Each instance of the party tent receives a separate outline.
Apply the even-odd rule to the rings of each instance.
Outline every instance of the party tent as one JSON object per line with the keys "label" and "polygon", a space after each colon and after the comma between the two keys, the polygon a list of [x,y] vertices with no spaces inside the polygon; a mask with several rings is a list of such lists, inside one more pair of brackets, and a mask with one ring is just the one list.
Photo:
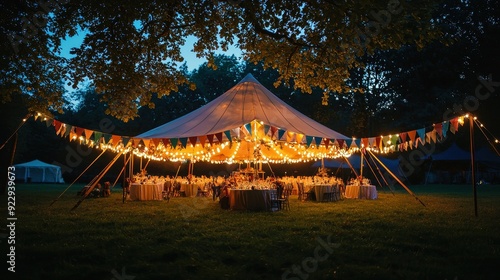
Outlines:
{"label": "party tent", "polygon": [[43,183],[64,183],[64,179],[62,177],[61,166],[53,165],[37,160],[32,161],[18,164],[14,165],[15,168],[16,180],[20,180],[24,182]]}
{"label": "party tent", "polygon": [[[349,138],[319,123],[304,115],[281,100],[262,85],[250,74],[249,74],[233,87],[217,98],[198,109],[179,118],[134,137],[136,141],[141,140],[147,148],[153,143],[155,156],[172,160],[181,160],[192,159],[200,161],[223,162],[243,161],[292,162],[307,161],[325,157],[334,157],[344,150],[344,141]],[[153,153],[151,149],[147,149],[149,153]]]}

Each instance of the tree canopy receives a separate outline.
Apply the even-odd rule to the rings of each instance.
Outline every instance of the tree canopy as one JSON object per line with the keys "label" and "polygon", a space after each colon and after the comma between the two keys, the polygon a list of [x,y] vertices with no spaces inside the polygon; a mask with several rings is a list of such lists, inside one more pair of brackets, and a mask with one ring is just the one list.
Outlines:
{"label": "tree canopy", "polygon": [[[231,0],[133,1],[95,0],[82,1],[53,0],[48,2],[4,1],[0,3],[1,22],[0,87],[3,101],[8,101],[13,92],[22,92],[31,102],[31,108],[39,110],[62,110],[63,82],[76,88],[88,78],[92,82],[101,101],[108,105],[106,113],[125,121],[138,117],[138,108],[146,106],[153,107],[152,94],[162,97],[176,91],[183,85],[193,86],[180,65],[184,61],[180,49],[189,35],[198,39],[192,47],[199,57],[207,57],[209,66],[214,66],[214,51],[220,48],[224,50],[233,43],[243,51],[245,60],[255,63],[262,63],[265,69],[276,69],[279,74],[274,85],[283,83],[309,94],[316,88],[323,90],[326,99],[330,92],[344,92],[352,90],[353,86],[346,83],[352,69],[364,67],[362,57],[380,50],[398,49],[407,44],[422,47],[441,36],[440,23],[432,17],[440,1],[425,0],[413,1],[384,0],[336,1]],[[64,58],[60,56],[61,40],[79,33],[84,36],[82,45],[71,50],[72,57]]]}

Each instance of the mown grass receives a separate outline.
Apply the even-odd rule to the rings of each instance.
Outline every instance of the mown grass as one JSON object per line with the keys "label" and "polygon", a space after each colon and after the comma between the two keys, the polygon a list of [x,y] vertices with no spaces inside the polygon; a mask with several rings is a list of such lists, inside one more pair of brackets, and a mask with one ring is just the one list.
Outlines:
{"label": "mown grass", "polygon": [[[478,191],[479,216],[475,218],[471,186],[416,186],[410,187],[427,206],[422,205],[402,189],[395,192],[379,191],[379,200],[345,200],[333,203],[299,202],[295,196],[291,200],[291,211],[275,212],[243,212],[222,210],[217,202],[203,198],[174,198],[168,201],[121,202],[121,190],[116,190],[110,198],[87,199],[74,211],[69,212],[79,199],[74,195],[81,186],[74,186],[53,205],[48,206],[67,186],[18,185],[16,189],[16,278],[21,279],[121,279],[131,275],[138,279],[307,279],[402,279],[498,279],[496,269],[500,263],[500,186],[482,185]],[[321,241],[333,243],[328,251],[321,245]],[[300,268],[300,272],[293,272],[293,267]],[[314,260],[319,251],[322,258]]]}

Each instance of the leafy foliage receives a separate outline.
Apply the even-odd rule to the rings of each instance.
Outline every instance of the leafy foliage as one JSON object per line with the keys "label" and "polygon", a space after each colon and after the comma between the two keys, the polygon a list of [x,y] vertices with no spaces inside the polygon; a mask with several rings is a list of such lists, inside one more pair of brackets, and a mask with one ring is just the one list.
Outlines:
{"label": "leafy foliage", "polygon": [[[244,51],[246,59],[257,64],[261,62],[265,69],[276,69],[280,75],[275,79],[276,85],[283,83],[310,94],[315,87],[334,92],[344,92],[350,88],[345,82],[351,69],[364,66],[359,57],[379,50],[396,49],[407,44],[423,45],[433,40],[440,34],[435,23],[430,20],[437,1],[417,1],[287,1],[277,0],[243,1],[186,0],[178,1],[130,1],[96,0],[84,1],[54,0],[44,4],[26,2],[2,3],[2,77],[1,90],[9,94],[14,91],[26,93],[43,108],[62,109],[60,81],[64,80],[75,88],[86,79],[92,80],[101,101],[108,105],[106,113],[126,121],[138,117],[138,109],[145,106],[153,107],[152,97],[154,93],[160,98],[178,90],[181,85],[192,85],[178,64],[183,62],[180,49],[188,35],[198,38],[193,47],[198,56],[208,58],[208,67],[214,66],[214,50],[227,48],[232,43]],[[82,29],[85,37],[82,45],[72,50],[73,57],[67,60],[59,57],[61,39],[77,34]]]}

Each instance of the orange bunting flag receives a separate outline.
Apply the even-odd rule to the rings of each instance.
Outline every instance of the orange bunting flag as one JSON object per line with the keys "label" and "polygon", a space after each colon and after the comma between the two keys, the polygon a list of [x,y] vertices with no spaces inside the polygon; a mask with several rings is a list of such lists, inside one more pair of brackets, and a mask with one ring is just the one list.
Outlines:
{"label": "orange bunting flag", "polygon": [[411,130],[413,131],[409,131],[408,134],[408,135],[410,139],[413,143],[415,142],[416,134],[416,130]]}
{"label": "orange bunting flag", "polygon": [[156,149],[159,145],[161,140],[158,138],[153,138],[152,140],[153,144],[155,147]]}
{"label": "orange bunting flag", "polygon": [[451,127],[450,125],[450,130],[454,135],[458,130],[458,118],[458,117],[451,120],[450,121]]}
{"label": "orange bunting flag", "polygon": [[117,135],[112,135],[111,139],[113,147],[116,147],[120,141],[121,140],[121,136]]}
{"label": "orange bunting flag", "polygon": [[364,148],[368,148],[369,146],[369,139],[367,138],[363,138],[362,137],[361,142],[364,147]]}
{"label": "orange bunting flag", "polygon": [[443,136],[443,127],[442,123],[438,123],[434,125],[434,130],[435,130],[441,139]]}
{"label": "orange bunting flag", "polygon": [[151,147],[150,146],[151,139],[142,139],[143,142],[145,147],[147,148]]}
{"label": "orange bunting flag", "polygon": [[75,132],[78,137],[82,136],[82,134],[83,134],[85,130],[83,128],[79,127],[75,127]]}
{"label": "orange bunting flag", "polygon": [[91,137],[93,133],[93,132],[92,130],[84,129],[85,137],[88,141]]}
{"label": "orange bunting flag", "polygon": [[62,125],[62,123],[60,121],[56,120],[54,120],[53,123],[55,128],[56,134],[58,134],[60,129]]}
{"label": "orange bunting flag", "polygon": [[205,135],[201,136],[198,137],[198,138],[202,147],[204,147],[207,139],[207,136]]}

